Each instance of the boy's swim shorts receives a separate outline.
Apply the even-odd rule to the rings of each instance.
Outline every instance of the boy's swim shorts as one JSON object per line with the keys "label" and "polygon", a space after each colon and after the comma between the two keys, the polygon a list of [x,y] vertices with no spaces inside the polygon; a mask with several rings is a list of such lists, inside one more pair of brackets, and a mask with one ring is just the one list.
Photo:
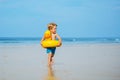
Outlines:
{"label": "boy's swim shorts", "polygon": [[56,47],[52,47],[54,48],[47,48],[47,51],[45,52],[55,54]]}

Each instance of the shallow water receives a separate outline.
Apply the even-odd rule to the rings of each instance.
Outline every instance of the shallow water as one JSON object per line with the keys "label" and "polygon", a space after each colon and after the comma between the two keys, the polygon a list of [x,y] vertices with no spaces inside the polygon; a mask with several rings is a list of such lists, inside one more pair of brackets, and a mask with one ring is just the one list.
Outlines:
{"label": "shallow water", "polygon": [[47,55],[45,49],[40,46],[36,44],[28,45],[1,45],[0,48],[0,80],[120,80],[120,44],[112,44],[108,43],[110,44],[88,44],[68,45],[68,44],[61,46],[63,47],[57,48],[57,50],[54,59],[54,63],[52,67],[48,67],[47,64]]}

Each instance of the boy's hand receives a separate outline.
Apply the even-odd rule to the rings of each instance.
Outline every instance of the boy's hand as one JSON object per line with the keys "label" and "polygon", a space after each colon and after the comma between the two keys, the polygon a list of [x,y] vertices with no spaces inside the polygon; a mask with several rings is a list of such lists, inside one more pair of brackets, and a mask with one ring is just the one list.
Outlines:
{"label": "boy's hand", "polygon": [[58,43],[57,47],[59,47],[63,44],[60,42],[59,42]]}

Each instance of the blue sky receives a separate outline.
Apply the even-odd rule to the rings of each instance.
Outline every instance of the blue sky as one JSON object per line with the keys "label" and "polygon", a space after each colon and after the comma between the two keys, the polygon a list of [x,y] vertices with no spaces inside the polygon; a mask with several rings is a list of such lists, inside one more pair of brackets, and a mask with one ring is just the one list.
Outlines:
{"label": "blue sky", "polygon": [[0,37],[42,37],[42,36],[44,32],[47,28],[47,24],[51,22],[54,22],[58,24],[58,34],[62,37],[120,37],[120,0],[51,0],[53,1],[49,0],[0,0]]}

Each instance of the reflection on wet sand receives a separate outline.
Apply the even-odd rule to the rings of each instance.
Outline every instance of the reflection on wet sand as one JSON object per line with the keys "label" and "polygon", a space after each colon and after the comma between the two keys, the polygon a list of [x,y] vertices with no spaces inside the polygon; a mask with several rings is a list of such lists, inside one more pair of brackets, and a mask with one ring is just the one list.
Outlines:
{"label": "reflection on wet sand", "polygon": [[45,80],[58,80],[55,75],[54,70],[53,71],[52,66],[48,66],[48,73]]}

